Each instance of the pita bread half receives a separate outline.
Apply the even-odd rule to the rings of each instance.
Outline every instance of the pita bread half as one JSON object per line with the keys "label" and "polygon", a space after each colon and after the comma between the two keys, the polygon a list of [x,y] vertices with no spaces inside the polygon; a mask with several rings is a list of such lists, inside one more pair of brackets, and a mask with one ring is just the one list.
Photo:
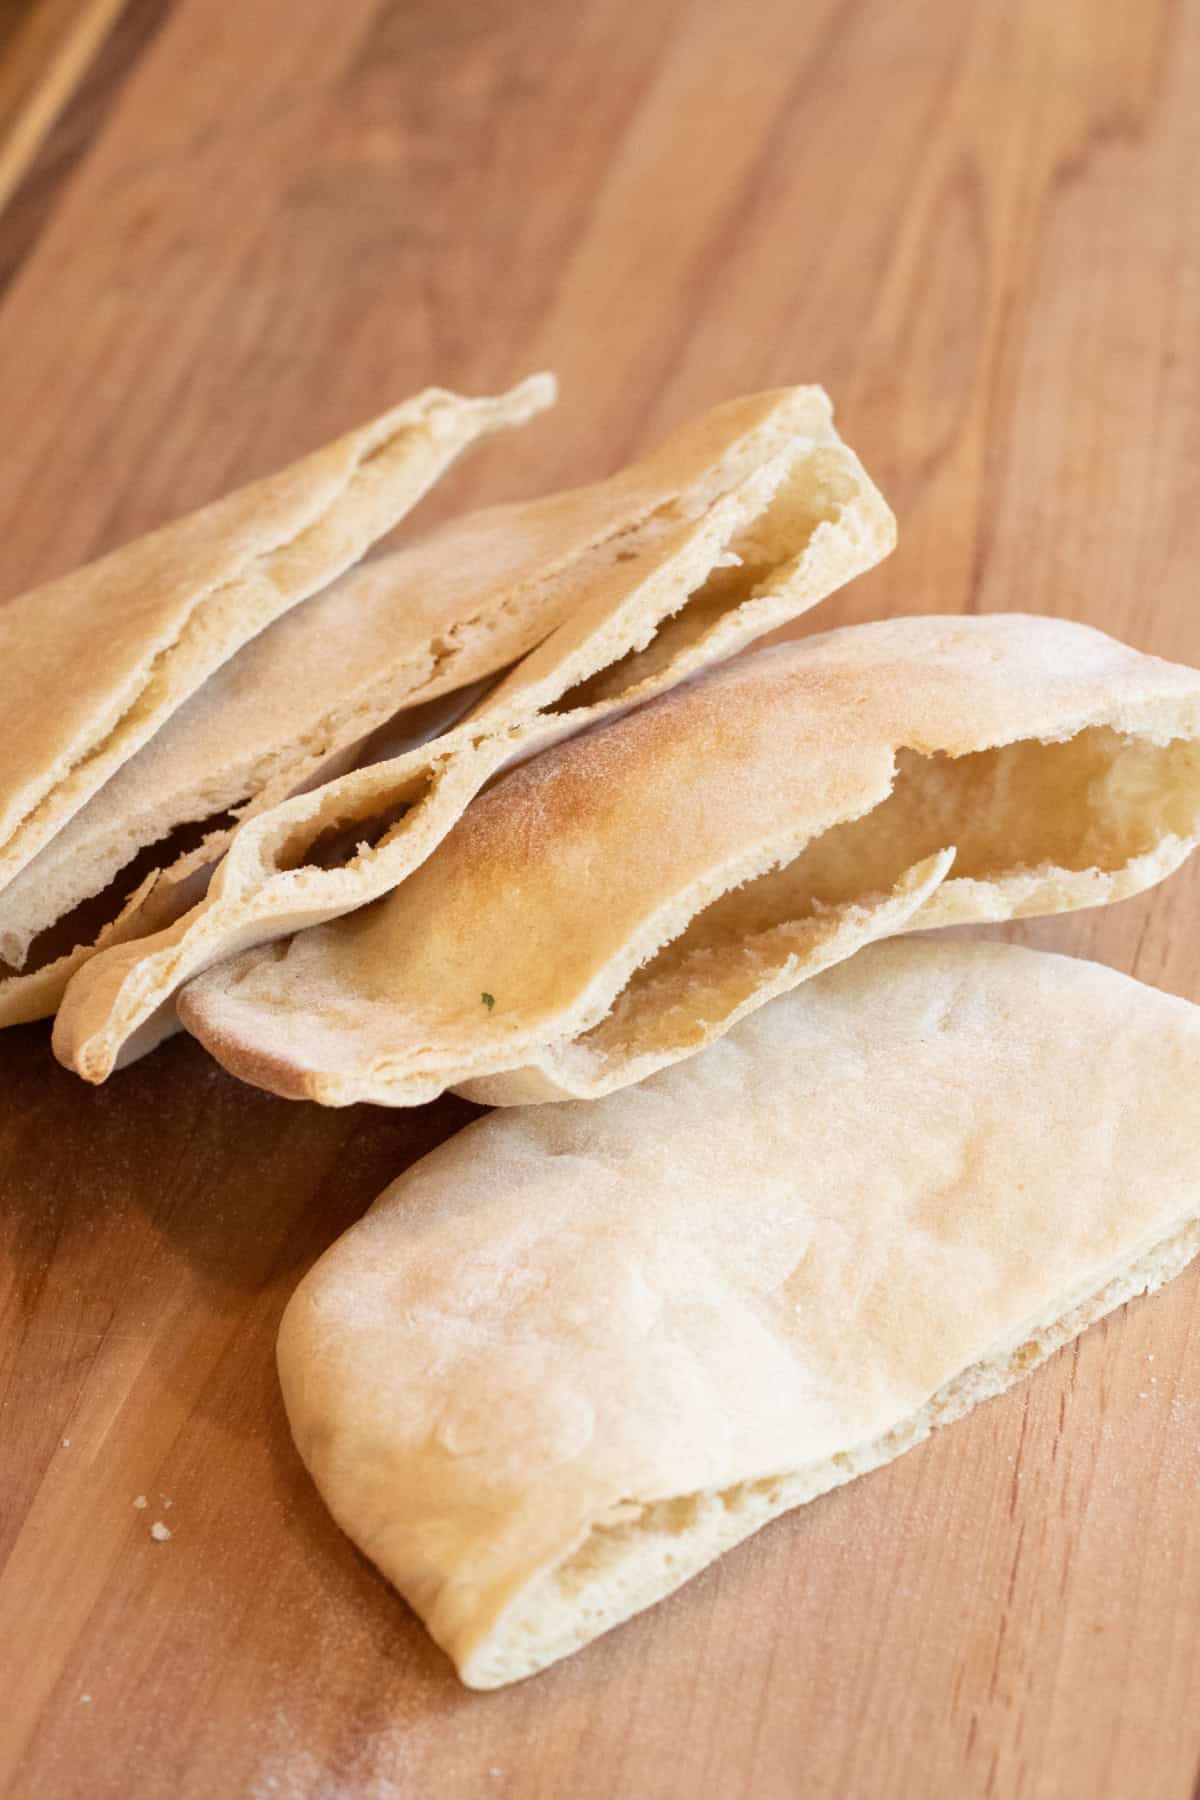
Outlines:
{"label": "pita bread half", "polygon": [[[89,1080],[98,1081],[162,1035],[179,985],[217,959],[364,906],[406,879],[448,832],[480,788],[502,768],[671,687],[804,611],[887,553],[894,542],[894,520],[857,459],[836,435],[828,398],[818,389],[792,389],[739,401],[712,413],[653,458],[655,506],[607,537],[589,527],[586,552],[548,557],[549,528],[506,550],[507,562],[552,591],[537,602],[544,618],[560,622],[463,723],[427,748],[349,774],[242,824],[203,902],[176,923],[144,940],[108,949],[74,976],[54,1028],[56,1054]],[[330,836],[348,838],[351,852],[329,867]],[[570,508],[559,495],[552,504],[558,534]],[[648,488],[627,473],[613,479],[625,490]],[[690,471],[688,485],[665,477],[681,466]]]}
{"label": "pita bread half", "polygon": [[[68,906],[51,936],[61,939],[66,927],[90,919],[82,941],[66,952],[44,959],[35,948],[26,969],[0,975],[0,1028],[54,1015],[72,975],[109,944],[131,942],[168,927],[203,898],[210,877],[231,842],[238,817],[253,817],[270,806],[280,793],[301,792],[373,758],[378,740],[385,736],[393,754],[430,741],[468,712],[487,683],[483,681],[407,709],[379,733],[296,760],[230,815],[207,816],[208,827],[196,848],[181,852],[164,868],[152,868],[122,904],[112,896],[121,892],[121,877],[110,877],[111,914],[93,938],[95,907],[88,897]],[[40,906],[47,893],[63,892],[66,882],[88,895],[105,890],[101,879],[87,877],[123,838],[134,844],[148,813],[140,808],[160,797],[175,799],[166,786],[177,763],[192,771],[202,768],[201,748],[212,745],[214,781],[227,774],[233,762],[228,755],[243,719],[260,739],[269,726],[251,690],[240,690],[227,709],[201,718],[195,739],[189,736],[191,701],[89,803],[0,897],[0,920],[14,918],[5,902]],[[201,692],[221,682],[231,665],[226,665]],[[144,858],[133,852],[135,879]],[[196,808],[182,805],[182,824]],[[328,664],[339,662],[333,645]],[[262,637],[246,649],[258,649]]]}
{"label": "pita bread half", "polygon": [[[411,1167],[309,1273],[287,1308],[278,1341],[279,1370],[295,1441],[336,1520],[410,1602],[470,1687],[491,1688],[536,1672],[653,1603],[774,1517],[902,1454],[943,1424],[1013,1384],[1107,1311],[1171,1278],[1200,1249],[1200,1009],[1094,964],[1008,946],[903,940],[875,946],[752,1016],[707,1052],[609,1100],[492,1114]],[[1098,1129],[1080,1130],[1080,1095],[1086,1096]]]}
{"label": "pita bread half", "polygon": [[[202,848],[171,867],[154,891],[154,924],[144,906],[142,928],[128,908],[122,916],[122,936],[140,937],[180,916],[171,898],[201,865],[219,861],[237,823],[353,767],[358,746],[401,710],[427,706],[515,663],[561,625],[578,599],[578,584],[566,577],[583,560],[591,573],[631,551],[630,537],[664,511],[697,517],[720,494],[799,438],[829,439],[827,402],[814,390],[791,390],[727,403],[677,431],[658,451],[603,482],[457,519],[421,542],[362,566],[270,627],[215,673],[0,897],[0,956],[22,971],[32,940],[57,919],[110,884],[140,851],[188,821],[215,820]],[[90,941],[48,968],[0,981],[0,1025],[53,1010],[71,974],[90,957]]]}
{"label": "pita bread half", "polygon": [[106,781],[233,652],[289,609],[333,581],[404,517],[461,450],[486,432],[522,423],[554,400],[553,378],[541,374],[497,398],[473,400],[432,388],[287,467],[0,608],[0,709],[7,726],[4,778],[0,793],[0,889],[6,886]]}
{"label": "pita bread half", "polygon": [[1058,912],[1119,899],[1164,878],[1200,839],[1200,673],[1147,657],[1079,624],[1012,615],[903,617],[751,653],[541,756],[497,782],[405,884],[370,910],[212,969],[181,996],[182,1021],[235,1074],[279,1093],[329,1103],[419,1104],[449,1087],[490,1104],[600,1096],[704,1047],[742,1015],[876,938],[927,926]]}

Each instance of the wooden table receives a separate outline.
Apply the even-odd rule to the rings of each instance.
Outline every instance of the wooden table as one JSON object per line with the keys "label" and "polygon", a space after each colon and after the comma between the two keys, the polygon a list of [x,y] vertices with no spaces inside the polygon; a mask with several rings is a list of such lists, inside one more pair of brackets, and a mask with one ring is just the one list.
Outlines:
{"label": "wooden table", "polygon": [[[734,391],[821,379],[902,521],[898,555],[822,613],[822,625],[903,610],[1037,609],[1098,622],[1145,649],[1200,663],[1200,215],[1200,9],[1158,0],[760,1],[752,8],[706,0],[391,0],[132,0],[121,6],[44,2],[0,11],[2,168],[27,175],[0,220],[0,583],[7,596],[271,466],[429,380],[484,390],[545,364],[564,378],[558,415],[488,449],[441,487],[422,515],[599,474],[682,416]],[[11,1794],[30,1797],[365,1796],[782,1800],[795,1796],[1186,1800],[1200,1789],[1200,1272],[1113,1318],[1023,1387],[902,1461],[776,1525],[649,1614],[530,1684],[487,1698],[464,1692],[414,1619],[328,1520],[289,1443],[271,1362],[276,1319],[299,1274],[399,1170],[470,1116],[454,1101],[408,1114],[289,1105],[237,1085],[182,1041],[93,1092],[57,1068],[42,1026],[0,1037],[0,1760]],[[1022,931],[1200,1000],[1199,866],[1136,902]]]}

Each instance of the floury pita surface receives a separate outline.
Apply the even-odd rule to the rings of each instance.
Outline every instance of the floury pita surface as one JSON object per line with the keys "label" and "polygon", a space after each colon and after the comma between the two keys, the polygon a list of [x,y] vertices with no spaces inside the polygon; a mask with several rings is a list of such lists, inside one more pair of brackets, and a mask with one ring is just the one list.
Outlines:
{"label": "floury pita surface", "polygon": [[[493,1687],[535,1672],[649,1605],[777,1515],[893,1458],[1023,1375],[1109,1310],[1177,1274],[1200,1246],[1200,1009],[1093,964],[1006,946],[908,939],[876,945],[753,1015],[704,1053],[607,1100],[493,1113],[414,1165],[313,1269],[293,1297],[280,1328],[279,1365],[295,1440],[336,1519],[401,1591],[472,1687]],[[1080,1128],[1080,1093],[1103,1129]]]}

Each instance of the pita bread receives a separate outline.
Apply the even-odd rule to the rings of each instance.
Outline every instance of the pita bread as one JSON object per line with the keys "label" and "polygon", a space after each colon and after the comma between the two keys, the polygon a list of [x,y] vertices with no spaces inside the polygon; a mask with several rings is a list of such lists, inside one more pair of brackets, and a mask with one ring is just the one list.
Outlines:
{"label": "pita bread", "polygon": [[[422,750],[347,775],[242,824],[203,902],[175,924],[143,941],[107,949],[71,981],[55,1029],[59,1058],[91,1080],[100,1080],[168,1028],[156,1016],[183,982],[218,958],[363,906],[407,878],[446,834],[484,783],[506,765],[665,689],[808,608],[887,553],[894,541],[894,520],[856,458],[836,435],[827,397],[809,387],[735,401],[697,423],[644,464],[588,495],[558,496],[516,516],[536,525],[484,527],[479,535],[495,545],[497,612],[534,610],[551,632],[462,724]],[[351,839],[350,859],[322,868],[321,849],[338,833]]]}
{"label": "pita bread", "polygon": [[[902,1454],[943,1424],[1010,1386],[1106,1312],[1172,1277],[1200,1248],[1200,1009],[1096,965],[1002,945],[903,940],[875,946],[751,1017],[705,1054],[606,1101],[492,1114],[413,1166],[307,1275],[282,1319],[278,1362],[294,1438],[335,1518],[416,1609],[469,1686],[489,1688],[532,1674],[662,1597],[772,1518]],[[1079,1095],[1086,1093],[1098,1128],[1079,1130]]]}
{"label": "pita bread", "polygon": [[0,793],[0,889],[4,888],[205,680],[245,642],[338,576],[405,516],[460,451],[485,432],[523,422],[553,401],[553,380],[540,375],[498,398],[470,400],[432,388],[286,468],[0,608],[0,709],[8,729],[4,781]]}
{"label": "pita bread", "polygon": [[[684,427],[654,455],[591,487],[492,509],[455,521],[418,544],[359,568],[261,634],[217,673],[0,896],[0,955],[19,970],[35,934],[116,878],[137,853],[189,820],[236,813],[156,883],[153,908],[126,909],[119,920],[124,938],[144,936],[181,915],[172,897],[202,864],[213,864],[225,852],[238,818],[250,817],[353,766],[357,745],[403,707],[424,706],[518,660],[561,623],[573,590],[561,577],[580,557],[607,547],[665,506],[695,513],[745,465],[752,468],[819,416],[819,402],[805,391],[733,402]],[[0,1025],[53,1009],[91,948],[81,946],[54,966],[0,983]]]}
{"label": "pita bread", "polygon": [[1144,656],[1084,626],[1045,617],[905,617],[760,650],[545,754],[499,781],[401,888],[367,911],[214,969],[189,987],[179,1003],[183,1023],[235,1074],[280,1093],[329,1103],[419,1104],[449,1087],[490,1104],[599,1096],[701,1048],[748,1011],[878,937],[913,928],[1058,912],[1119,899],[1164,878],[1200,838],[1200,673]]}
{"label": "pita bread", "polygon": [[[281,691],[272,687],[259,698],[253,687],[239,684],[228,704],[214,703],[209,692],[279,629],[267,630],[227,665],[102,789],[0,897],[0,943],[3,923],[63,908],[53,938],[85,918],[84,940],[65,953],[43,960],[36,945],[23,972],[0,975],[0,1028],[54,1015],[73,973],[109,944],[137,940],[171,924],[202,899],[212,873],[230,844],[239,818],[254,817],[288,793],[305,791],[372,758],[377,733],[345,743],[314,738],[326,747],[307,751],[297,739],[295,761],[280,756],[278,772],[239,806],[204,806],[173,784],[177,774],[211,769],[212,793],[238,786],[228,777],[245,763],[233,746],[265,742],[270,727],[270,700]],[[403,711],[386,729],[391,755],[430,741],[468,712],[487,683],[478,682]],[[143,876],[123,904],[115,897],[123,890],[120,873],[130,866],[119,845],[128,845],[133,869],[139,868],[138,839],[160,842],[180,825],[201,820],[209,825],[198,845]],[[95,936],[90,897],[108,888],[112,915]],[[332,672],[344,667],[334,638],[326,646],[324,666]],[[149,822],[171,810],[177,816],[157,830]],[[299,712],[305,688],[292,686]]]}

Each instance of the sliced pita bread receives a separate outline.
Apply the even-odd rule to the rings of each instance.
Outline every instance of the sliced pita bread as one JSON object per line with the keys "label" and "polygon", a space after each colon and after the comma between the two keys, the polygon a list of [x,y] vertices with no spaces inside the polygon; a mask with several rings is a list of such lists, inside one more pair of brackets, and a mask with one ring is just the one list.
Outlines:
{"label": "sliced pita bread", "polygon": [[232,1072],[278,1093],[329,1103],[418,1104],[449,1087],[490,1104],[598,1096],[701,1048],[747,1012],[874,939],[911,928],[1057,912],[1119,899],[1164,878],[1200,838],[1200,673],[1144,656],[1086,627],[1051,618],[907,616],[755,652],[540,756],[495,784],[405,884],[370,910],[210,970],[180,1000],[182,1021]]}
{"label": "sliced pita bread", "polygon": [[[472,565],[488,566],[475,541],[494,544],[496,616],[534,612],[551,633],[464,722],[429,747],[345,776],[242,824],[203,902],[177,922],[143,941],[108,949],[75,975],[65,997],[54,1035],[59,1058],[93,1081],[164,1034],[159,1013],[184,981],[220,957],[361,907],[404,880],[445,835],[480,788],[504,766],[665,689],[810,607],[887,553],[895,539],[892,516],[854,455],[837,436],[826,396],[812,388],[787,390],[732,403],[699,421],[641,466],[581,495],[559,496],[467,535]],[[319,866],[331,836],[349,836],[349,860]]]}
{"label": "sliced pita bread", "polygon": [[198,687],[243,644],[287,611],[333,581],[404,517],[461,450],[486,432],[523,422],[553,401],[553,379],[538,375],[502,397],[472,400],[432,388],[286,468],[0,608],[0,711],[6,722],[6,760],[0,796],[0,889],[4,888]]}
{"label": "sliced pita bread", "polygon": [[[487,682],[478,682],[405,710],[383,730],[343,745],[338,739],[306,754],[300,742],[294,763],[281,758],[282,768],[241,806],[212,810],[182,797],[172,778],[204,768],[203,751],[212,749],[213,787],[245,762],[229,753],[236,743],[265,742],[271,724],[254,688],[240,686],[218,712],[210,712],[210,691],[279,629],[276,625],[235,657],[85,807],[0,897],[0,921],[13,919],[17,907],[42,907],[46,894],[78,892],[49,937],[60,939],[65,929],[87,920],[84,939],[67,952],[42,959],[35,950],[23,972],[0,975],[0,1028],[54,1015],[72,975],[107,945],[133,941],[169,926],[202,899],[213,871],[230,844],[239,818],[256,816],[289,793],[306,791],[362,763],[377,759],[374,745],[385,738],[392,756],[434,739],[471,709]],[[144,859],[132,848],[143,831],[153,845],[172,829],[149,830],[156,803],[179,810],[175,825],[187,822],[198,809],[209,826],[196,848],[182,852],[164,869],[152,868],[123,903],[117,898],[128,886],[128,878],[88,874],[110,863],[117,843],[129,843],[135,871]],[[81,896],[109,887],[111,916],[93,937],[95,904]],[[327,647],[326,668],[342,668],[335,639]]]}
{"label": "sliced pita bread", "polygon": [[[532,1674],[659,1599],[774,1517],[902,1454],[943,1424],[1010,1386],[1108,1311],[1174,1276],[1200,1248],[1200,1009],[1096,965],[1011,947],[907,940],[877,945],[750,1018],[702,1055],[606,1101],[492,1114],[413,1166],[310,1272],[286,1309],[277,1354],[294,1439],[335,1518],[410,1602],[470,1687],[491,1688]],[[1079,1129],[1083,1095],[1098,1128]]]}
{"label": "sliced pita bread", "polygon": [[[175,897],[199,866],[220,860],[238,819],[250,817],[353,766],[357,745],[403,708],[425,706],[517,661],[560,624],[578,595],[563,575],[584,556],[606,561],[621,553],[627,534],[664,509],[697,514],[730,483],[821,421],[821,397],[802,390],[732,402],[681,429],[652,456],[591,487],[492,509],[453,522],[420,543],[361,567],[269,628],[215,674],[0,896],[0,957],[21,971],[35,935],[116,879],[138,853],[187,822],[234,814],[155,884],[153,911],[126,908],[119,919],[123,939],[144,936],[181,916]],[[53,1011],[71,975],[91,956],[90,939],[53,964],[0,982],[0,1025]]]}

